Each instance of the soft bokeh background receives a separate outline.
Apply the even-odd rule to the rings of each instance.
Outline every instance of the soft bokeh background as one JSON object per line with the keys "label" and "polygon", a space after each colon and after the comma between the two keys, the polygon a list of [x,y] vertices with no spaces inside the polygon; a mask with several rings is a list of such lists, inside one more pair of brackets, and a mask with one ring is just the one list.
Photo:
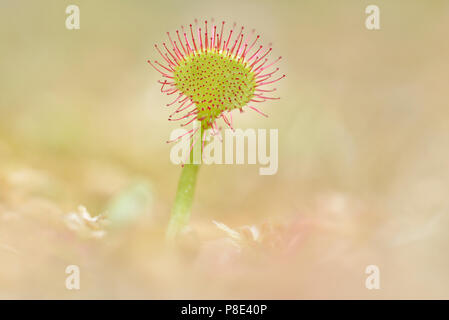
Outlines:
{"label": "soft bokeh background", "polygon": [[[283,0],[165,1],[0,1],[0,298],[363,298],[449,298],[449,107],[448,103],[449,1],[287,1]],[[277,85],[282,100],[261,104],[269,119],[248,111],[234,118],[236,127],[279,128],[279,172],[274,176],[259,176],[258,166],[218,165],[201,167],[190,232],[184,235],[179,248],[167,249],[163,237],[181,168],[169,162],[170,145],[164,143],[177,124],[167,122],[169,98],[159,93],[158,75],[145,61],[157,57],[152,45],[165,41],[165,34],[191,22],[196,18],[223,19],[257,29],[265,43],[274,44],[274,54],[284,56],[280,66],[287,77]],[[365,28],[365,6],[377,3],[381,10],[381,31],[370,31]],[[70,31],[65,28],[65,7],[76,3],[81,9],[81,30]],[[81,272],[81,290],[71,292],[65,288],[66,266],[79,265]],[[378,265],[381,273],[381,290],[365,289],[366,265]],[[240,233],[240,241],[215,225],[213,219]],[[261,233],[257,241],[251,237],[251,228]],[[100,218],[90,222],[85,211]]]}

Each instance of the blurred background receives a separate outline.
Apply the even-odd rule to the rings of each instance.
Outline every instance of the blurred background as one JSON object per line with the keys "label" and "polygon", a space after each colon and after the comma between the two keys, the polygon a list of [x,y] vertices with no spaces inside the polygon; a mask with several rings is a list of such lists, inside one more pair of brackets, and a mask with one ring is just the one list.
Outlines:
{"label": "blurred background", "polygon": [[[449,158],[448,59],[449,1],[288,1],[284,0],[160,1],[0,1],[0,298],[126,299],[269,298],[276,299],[327,298],[334,299],[423,298],[449,298]],[[283,55],[280,70],[288,76],[276,86],[281,99],[259,105],[269,119],[250,111],[233,117],[236,128],[279,128],[279,170],[275,176],[259,176],[258,165],[204,165],[200,170],[190,229],[174,250],[164,244],[164,234],[181,169],[169,161],[170,145],[164,143],[178,124],[167,122],[170,98],[160,93],[159,76],[145,61],[158,58],[153,46],[166,40],[166,34],[192,22],[196,18],[232,22],[258,31],[264,44],[273,43],[274,56]],[[380,7],[380,30],[372,31],[365,29],[365,8],[372,3]],[[81,273],[81,290],[66,290],[66,266],[78,265]],[[80,30],[67,30],[65,8],[72,3],[80,6]],[[365,267],[376,264],[380,270],[380,290],[367,290]]]}

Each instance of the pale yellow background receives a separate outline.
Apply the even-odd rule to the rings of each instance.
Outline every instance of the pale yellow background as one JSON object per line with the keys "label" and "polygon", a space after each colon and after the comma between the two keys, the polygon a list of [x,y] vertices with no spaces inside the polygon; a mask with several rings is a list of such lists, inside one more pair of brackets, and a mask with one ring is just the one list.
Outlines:
{"label": "pale yellow background", "polygon": [[[281,1],[277,0],[237,1],[4,1],[0,1],[0,298],[364,298],[449,298],[449,113],[448,109],[449,1]],[[167,122],[169,98],[159,93],[158,75],[145,61],[158,58],[153,46],[166,40],[166,31],[174,32],[181,24],[188,25],[195,18],[234,21],[260,33],[265,44],[272,42],[274,55],[282,55],[281,70],[288,76],[277,85],[281,100],[259,105],[269,119],[250,111],[234,117],[235,127],[279,128],[279,170],[275,176],[259,176],[257,166],[203,166],[200,172],[190,232],[182,242],[184,246],[173,253],[164,246],[163,235],[181,168],[170,163],[167,139],[177,124]],[[94,223],[78,230],[69,229],[65,217],[83,204],[94,217],[117,205],[120,198],[126,219],[109,226]],[[226,233],[215,227],[213,219],[239,231],[246,224],[261,229],[263,242],[245,240],[232,244]],[[80,5],[82,29],[70,31],[65,28],[65,7],[70,4]],[[81,268],[81,289],[73,292],[65,289],[65,266],[73,264]],[[370,4],[380,5],[381,31],[368,31],[365,27],[365,7]],[[372,264],[380,266],[381,290],[365,289],[365,266]],[[94,231],[106,231],[106,236],[90,239]]]}

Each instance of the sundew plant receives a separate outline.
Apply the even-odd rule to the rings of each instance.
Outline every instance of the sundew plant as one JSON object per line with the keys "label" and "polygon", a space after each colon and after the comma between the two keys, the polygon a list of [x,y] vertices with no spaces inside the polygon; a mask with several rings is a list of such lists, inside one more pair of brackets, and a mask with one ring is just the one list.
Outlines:
{"label": "sundew plant", "polygon": [[201,124],[170,142],[188,137],[190,144],[190,152],[183,167],[167,233],[167,238],[172,239],[188,224],[199,165],[191,162],[192,150],[196,143],[200,143],[203,150],[206,139],[205,134],[210,130],[213,135],[220,134],[217,120],[221,119],[230,129],[234,130],[232,114],[234,110],[242,111],[249,109],[267,117],[256,105],[265,101],[279,99],[271,95],[277,89],[270,86],[286,76],[277,74],[280,69],[274,66],[280,61],[281,57],[270,59],[271,45],[265,46],[258,44],[260,37],[253,30],[246,35],[244,27],[237,29],[235,23],[227,33],[224,20],[219,26],[204,20],[204,26],[196,21],[194,25],[190,24],[188,28],[181,27],[173,37],[168,31],[168,42],[155,47],[162,60],[147,61],[162,75],[162,79],[158,81],[161,85],[161,92],[174,98],[167,106],[176,106],[168,121],[185,121],[180,125],[184,127],[197,121]]}

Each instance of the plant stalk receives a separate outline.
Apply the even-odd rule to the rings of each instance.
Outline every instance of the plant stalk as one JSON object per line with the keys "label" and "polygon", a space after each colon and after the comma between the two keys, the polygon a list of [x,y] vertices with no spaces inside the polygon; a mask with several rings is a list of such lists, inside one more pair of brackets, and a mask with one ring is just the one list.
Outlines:
{"label": "plant stalk", "polygon": [[166,234],[167,240],[173,240],[179,232],[186,227],[189,221],[191,208],[193,200],[198,171],[200,166],[199,164],[184,164],[179,182],[175,200],[171,214],[171,216]]}

